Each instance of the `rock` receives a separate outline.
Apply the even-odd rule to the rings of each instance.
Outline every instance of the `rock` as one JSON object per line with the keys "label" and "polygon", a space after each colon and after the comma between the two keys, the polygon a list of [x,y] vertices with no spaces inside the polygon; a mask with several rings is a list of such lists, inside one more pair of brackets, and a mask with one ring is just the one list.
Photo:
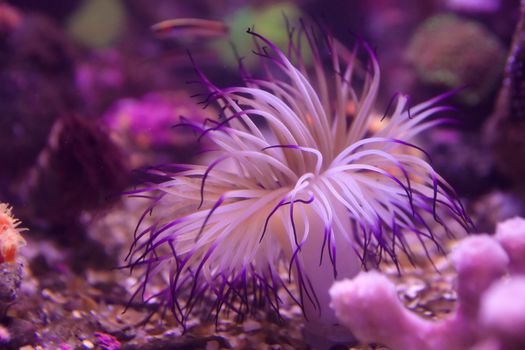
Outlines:
{"label": "rock", "polygon": [[17,293],[21,283],[22,277],[22,263],[18,262],[6,262],[0,264],[0,310],[3,304],[7,304],[12,302],[16,299]]}

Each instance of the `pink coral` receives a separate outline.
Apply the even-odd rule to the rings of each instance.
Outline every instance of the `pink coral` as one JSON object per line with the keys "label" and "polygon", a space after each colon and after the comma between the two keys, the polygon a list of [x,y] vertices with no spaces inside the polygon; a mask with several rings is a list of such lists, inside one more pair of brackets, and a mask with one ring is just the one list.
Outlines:
{"label": "pink coral", "polygon": [[496,228],[496,233],[495,237],[499,243],[503,246],[511,261],[511,266],[512,272],[523,274],[525,274],[525,219],[518,217],[513,218],[505,221],[498,224]]}
{"label": "pink coral", "polygon": [[[352,330],[357,339],[365,343],[379,342],[387,344],[395,349],[415,349],[419,348],[423,349],[426,333],[421,330],[429,326],[428,322],[419,318],[414,314],[407,313],[398,299],[395,286],[383,275],[375,270],[370,272],[362,272],[352,280],[337,281],[330,290],[332,301],[331,306],[335,311],[336,315],[342,323]],[[421,332],[414,333],[410,329],[417,329]],[[391,335],[398,335],[396,338]],[[392,322],[395,318],[396,322]]]}
{"label": "pink coral", "polygon": [[490,332],[490,336],[499,340],[504,349],[522,349],[525,344],[525,276],[513,276],[508,279],[503,279],[493,284],[485,294],[482,299],[481,307],[479,316],[482,326]]}
{"label": "pink coral", "polygon": [[365,343],[381,343],[394,350],[436,350],[440,349],[455,350],[482,350],[523,349],[525,345],[525,337],[522,331],[525,327],[525,276],[522,269],[522,258],[525,254],[525,219],[515,218],[499,224],[496,236],[483,235],[471,236],[462,240],[451,253],[450,258],[457,272],[457,304],[455,310],[450,316],[438,321],[425,320],[406,310],[397,295],[395,285],[379,272],[363,272],[353,279],[334,283],[330,291],[332,299],[331,305],[340,321],[352,331],[356,338]]}

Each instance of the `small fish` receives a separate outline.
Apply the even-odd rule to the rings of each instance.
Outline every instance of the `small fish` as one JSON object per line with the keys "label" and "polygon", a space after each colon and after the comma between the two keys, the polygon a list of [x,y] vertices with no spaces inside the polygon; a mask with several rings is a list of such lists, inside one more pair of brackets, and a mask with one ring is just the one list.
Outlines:
{"label": "small fish", "polygon": [[158,35],[167,36],[178,38],[209,38],[226,36],[228,34],[229,28],[224,22],[220,21],[192,18],[177,18],[163,21],[153,25],[151,28],[154,33]]}

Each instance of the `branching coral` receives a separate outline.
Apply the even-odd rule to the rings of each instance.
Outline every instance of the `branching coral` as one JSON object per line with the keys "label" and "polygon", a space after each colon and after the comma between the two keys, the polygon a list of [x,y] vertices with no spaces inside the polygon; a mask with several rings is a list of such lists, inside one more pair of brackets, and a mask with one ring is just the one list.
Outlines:
{"label": "branching coral", "polygon": [[[382,120],[382,127],[372,131],[370,127],[380,80],[379,64],[368,45],[359,41],[350,52],[326,33],[318,31],[303,23],[297,28],[291,28],[287,54],[260,34],[251,31],[265,77],[255,79],[240,64],[245,86],[220,88],[209,81],[200,69],[195,68],[201,82],[208,90],[204,104],[216,103],[221,109],[219,120],[208,120],[205,125],[186,123],[215,145],[209,165],[184,165],[158,168],[155,173],[165,178],[164,182],[147,186],[132,193],[150,200],[151,204],[139,222],[129,257],[131,268],[143,267],[136,295],[145,300],[160,300],[183,324],[197,301],[205,299],[217,317],[222,309],[229,309],[243,315],[264,303],[278,313],[281,301],[276,290],[283,287],[302,308],[311,328],[325,336],[337,321],[328,306],[328,288],[336,278],[351,277],[363,267],[388,259],[397,264],[399,253],[412,257],[410,239],[426,247],[439,244],[432,228],[452,219],[467,227],[469,222],[453,191],[424,159],[424,152],[410,141],[419,133],[442,122],[430,117],[449,108],[435,105],[447,95],[408,108],[408,96],[398,94]],[[149,280],[159,276],[165,277],[166,287],[160,291],[150,288]],[[290,290],[282,279],[281,270],[286,270],[298,288]],[[309,70],[301,55],[307,50],[313,59],[313,67]]]}
{"label": "branching coral", "polygon": [[472,236],[464,239],[455,247],[450,257],[457,272],[457,305],[453,314],[439,321],[425,320],[406,310],[398,298],[394,284],[377,271],[362,273],[352,280],[336,282],[331,289],[332,306],[341,322],[347,326],[360,341],[367,343],[381,343],[393,350],[436,350],[440,349],[457,350],[471,349],[502,350],[523,349],[525,342],[523,331],[525,327],[525,305],[523,297],[525,290],[525,266],[523,262],[525,254],[525,219],[515,218],[499,224],[495,237],[484,235]]}

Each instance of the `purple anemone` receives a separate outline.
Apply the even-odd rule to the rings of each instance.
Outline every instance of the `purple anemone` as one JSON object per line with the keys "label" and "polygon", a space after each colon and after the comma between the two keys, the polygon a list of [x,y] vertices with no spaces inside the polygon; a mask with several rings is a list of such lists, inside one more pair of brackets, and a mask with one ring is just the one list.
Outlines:
{"label": "purple anemone", "polygon": [[[149,199],[150,205],[139,222],[129,257],[132,268],[143,267],[135,297],[159,299],[184,324],[197,301],[204,299],[217,316],[223,308],[243,315],[262,303],[278,312],[281,301],[277,290],[284,288],[301,307],[308,321],[321,331],[337,322],[328,307],[328,290],[334,280],[354,276],[362,269],[386,259],[397,264],[399,253],[411,257],[414,241],[425,247],[440,244],[432,229],[453,220],[468,229],[470,222],[452,189],[425,160],[427,154],[411,141],[419,132],[443,122],[429,117],[450,108],[436,105],[445,95],[408,108],[408,97],[398,93],[377,129],[372,128],[374,105],[379,88],[380,74],[378,62],[367,44],[359,41],[349,51],[327,33],[302,24],[291,31],[288,49],[284,52],[260,34],[248,30],[255,40],[255,54],[261,57],[262,78],[253,77],[240,66],[245,86],[221,88],[216,86],[196,67],[199,80],[208,90],[206,104],[216,103],[221,111],[218,119],[190,125],[216,146],[207,165],[186,165],[172,169],[160,168],[154,171],[166,181],[146,186],[133,193]],[[149,281],[160,275],[166,282],[164,290],[153,290]],[[298,287],[287,288],[281,271],[288,271],[288,278]]]}

